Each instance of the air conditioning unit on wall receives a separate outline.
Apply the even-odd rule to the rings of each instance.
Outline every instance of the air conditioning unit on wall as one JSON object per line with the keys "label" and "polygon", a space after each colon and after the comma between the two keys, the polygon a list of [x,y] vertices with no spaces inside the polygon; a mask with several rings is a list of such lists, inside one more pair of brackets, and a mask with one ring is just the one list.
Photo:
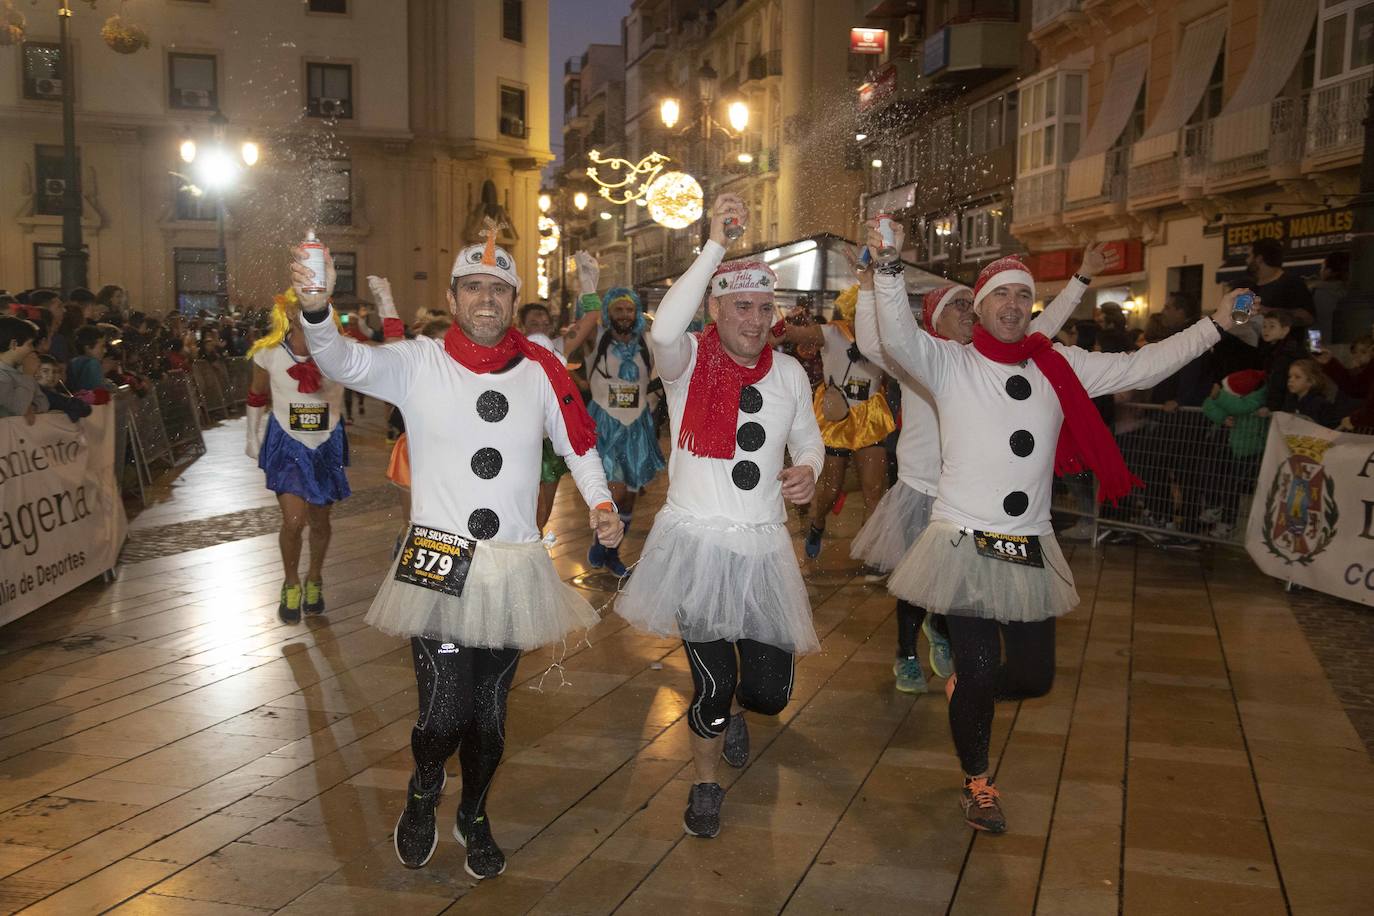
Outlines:
{"label": "air conditioning unit on wall", "polygon": [[211,107],[211,94],[208,90],[190,89],[180,89],[179,94],[179,104],[185,108],[203,108],[207,109]]}
{"label": "air conditioning unit on wall", "polygon": [[343,100],[330,98],[319,98],[319,110],[321,115],[327,117],[340,117],[344,115],[345,107]]}
{"label": "air conditioning unit on wall", "polygon": [[37,95],[44,97],[57,98],[61,96],[63,87],[63,80],[56,78],[40,78],[34,81],[34,90]]}
{"label": "air conditioning unit on wall", "polygon": [[66,182],[64,179],[46,178],[43,183],[43,195],[49,197],[61,197],[65,196],[66,188]]}

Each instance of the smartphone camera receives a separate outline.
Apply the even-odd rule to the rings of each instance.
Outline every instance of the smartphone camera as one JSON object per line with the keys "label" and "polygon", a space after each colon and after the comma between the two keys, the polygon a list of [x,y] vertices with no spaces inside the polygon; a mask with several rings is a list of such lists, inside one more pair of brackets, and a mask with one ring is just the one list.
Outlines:
{"label": "smartphone camera", "polygon": [[1317,353],[1321,352],[1323,348],[1322,331],[1316,328],[1307,330],[1309,348],[1313,353]]}

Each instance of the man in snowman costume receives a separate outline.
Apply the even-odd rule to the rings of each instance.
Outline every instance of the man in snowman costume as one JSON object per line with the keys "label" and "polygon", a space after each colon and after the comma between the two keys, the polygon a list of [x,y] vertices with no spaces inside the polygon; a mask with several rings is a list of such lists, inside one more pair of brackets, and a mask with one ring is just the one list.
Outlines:
{"label": "man in snowman costume", "polygon": [[[365,619],[384,633],[410,637],[419,693],[419,717],[411,739],[416,766],[393,840],[398,857],[408,868],[426,865],[438,843],[436,811],[445,782],[445,761],[457,751],[462,770],[462,791],[454,834],[466,848],[466,872],[480,880],[504,872],[505,858],[492,835],[484,804],[503,752],[506,699],[521,651],[553,643],[598,621],[589,603],[561,580],[541,542],[535,514],[544,436],[565,459],[590,512],[589,524],[603,543],[618,544],[622,529],[595,450],[595,428],[565,367],[552,352],[512,329],[519,279],[510,254],[495,245],[495,227],[488,227],[486,244],[466,247],[456,257],[447,298],[455,323],[443,340],[422,337],[381,347],[365,346],[336,334],[327,295],[303,293],[313,274],[298,258],[292,269],[311,351],[322,372],[349,388],[398,406],[406,418],[412,485],[411,528]],[[334,271],[330,260],[325,288],[333,289]]]}
{"label": "man in snowman costume", "polygon": [[[825,457],[806,372],[796,360],[771,348],[776,276],[762,261],[721,263],[728,243],[723,226],[727,217],[743,221],[748,211],[740,197],[726,193],[716,200],[709,240],[692,266],[671,288],[660,305],[650,335],[657,368],[666,390],[673,438],[666,503],[656,517],[633,576],[616,604],[618,613],[642,631],[682,638],[695,691],[686,717],[696,772],[684,818],[685,831],[704,838],[717,836],[724,792],[716,777],[720,757],[739,768],[749,760],[749,745],[743,710],[771,716],[781,711],[791,697],[796,655],[819,650],[809,602],[786,523],[785,500],[801,505],[810,501]],[[700,336],[686,333],[709,286],[711,324]]]}
{"label": "man in snowman costume", "polygon": [[[889,578],[888,588],[896,597],[923,604],[929,612],[946,615],[957,675],[946,681],[951,732],[965,774],[960,803],[971,828],[1004,833],[1006,820],[988,769],[988,751],[995,700],[1043,696],[1053,682],[1055,620],[1079,603],[1071,571],[1052,533],[1050,511],[1052,475],[1094,471],[1101,501],[1116,501],[1141,483],[1127,468],[1115,443],[1090,398],[1154,385],[1214,345],[1231,323],[1232,292],[1214,315],[1163,341],[1130,354],[1095,353],[1051,343],[1043,334],[1029,333],[1035,281],[1020,260],[1005,257],[983,268],[972,293],[977,320],[971,344],[939,339],[918,329],[908,305],[901,263],[878,269],[874,291],[884,353],[929,392],[940,414],[942,468],[930,522]],[[868,244],[876,249],[882,238],[871,226]]]}

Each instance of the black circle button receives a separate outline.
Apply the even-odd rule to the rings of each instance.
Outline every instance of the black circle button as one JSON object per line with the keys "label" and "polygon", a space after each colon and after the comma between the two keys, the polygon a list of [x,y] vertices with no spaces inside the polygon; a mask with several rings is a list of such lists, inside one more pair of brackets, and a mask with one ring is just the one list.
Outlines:
{"label": "black circle button", "polygon": [[1019,401],[1028,399],[1031,394],[1031,386],[1029,380],[1024,376],[1018,374],[1008,378],[1005,384],[1006,390],[1010,397]]}
{"label": "black circle button", "polygon": [[761,393],[753,385],[747,385],[742,388],[740,394],[739,409],[745,413],[752,414],[758,413],[762,409],[763,401]]}
{"label": "black circle button", "polygon": [[752,461],[745,460],[736,463],[732,469],[732,478],[734,483],[739,489],[747,491],[755,488],[761,479],[760,467]]}
{"label": "black circle button", "polygon": [[1010,448],[1014,455],[1024,458],[1030,455],[1034,450],[1035,442],[1033,434],[1023,429],[1010,434]]}
{"label": "black circle button", "polygon": [[766,434],[764,429],[759,423],[750,421],[744,424],[737,429],[737,443],[740,448],[747,452],[757,451],[764,443],[766,439]]}
{"label": "black circle button", "polygon": [[471,467],[474,474],[481,479],[488,480],[495,478],[500,472],[503,465],[503,457],[497,449],[488,447],[478,450],[471,459]]}
{"label": "black circle button", "polygon": [[1018,517],[1025,513],[1028,507],[1029,500],[1027,494],[1022,491],[1013,491],[1004,498],[1003,504],[1003,508],[1007,516]]}
{"label": "black circle button", "polygon": [[495,390],[489,390],[482,393],[477,400],[476,407],[479,417],[485,421],[494,423],[503,420],[509,412],[509,403],[505,395]]}
{"label": "black circle button", "polygon": [[494,538],[500,529],[500,519],[492,509],[480,508],[473,511],[470,515],[467,523],[471,535],[478,540]]}

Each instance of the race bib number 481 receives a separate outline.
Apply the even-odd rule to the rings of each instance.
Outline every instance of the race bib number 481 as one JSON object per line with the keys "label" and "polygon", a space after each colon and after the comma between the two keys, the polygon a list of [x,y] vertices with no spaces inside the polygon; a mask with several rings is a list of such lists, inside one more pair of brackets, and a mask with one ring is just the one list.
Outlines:
{"label": "race bib number 481", "polygon": [[461,595],[473,558],[476,544],[473,540],[439,530],[417,525],[409,528],[399,559],[394,578],[398,581],[437,591],[456,597]]}
{"label": "race bib number 481", "polygon": [[974,542],[979,556],[1042,569],[1044,565],[1040,544],[1037,536],[1010,535],[983,531],[974,531]]}
{"label": "race bib number 481", "polygon": [[301,432],[314,432],[327,431],[329,427],[329,404],[293,404],[289,408],[289,424],[291,430]]}

